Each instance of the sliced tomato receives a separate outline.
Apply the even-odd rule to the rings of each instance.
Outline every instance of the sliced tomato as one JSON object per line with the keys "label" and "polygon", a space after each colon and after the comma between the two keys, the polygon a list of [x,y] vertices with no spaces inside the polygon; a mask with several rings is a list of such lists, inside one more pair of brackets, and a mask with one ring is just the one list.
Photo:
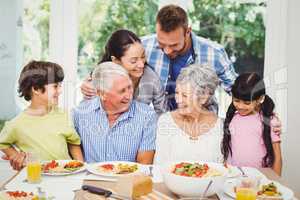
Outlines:
{"label": "sliced tomato", "polygon": [[183,165],[183,163],[178,163],[180,164],[176,164],[175,167],[176,168],[181,168]]}
{"label": "sliced tomato", "polygon": [[107,170],[113,170],[114,169],[114,165],[112,164],[106,164],[99,166]]}

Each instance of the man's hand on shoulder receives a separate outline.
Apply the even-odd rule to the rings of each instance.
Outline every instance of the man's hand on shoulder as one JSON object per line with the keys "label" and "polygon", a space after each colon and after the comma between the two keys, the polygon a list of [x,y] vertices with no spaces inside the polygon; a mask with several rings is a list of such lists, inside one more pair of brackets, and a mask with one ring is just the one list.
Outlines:
{"label": "man's hand on shoulder", "polygon": [[282,124],[279,118],[275,113],[271,121],[271,128],[274,133],[278,135],[281,135],[282,131]]}

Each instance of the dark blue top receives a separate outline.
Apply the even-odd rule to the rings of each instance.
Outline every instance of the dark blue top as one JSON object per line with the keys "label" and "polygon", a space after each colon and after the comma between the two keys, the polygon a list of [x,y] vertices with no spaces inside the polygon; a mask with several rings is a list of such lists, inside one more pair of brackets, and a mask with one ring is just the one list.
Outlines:
{"label": "dark blue top", "polygon": [[174,110],[178,107],[177,106],[175,99],[175,96],[176,80],[182,68],[186,67],[189,59],[192,57],[193,57],[193,47],[191,47],[185,54],[178,56],[174,59],[171,59],[170,61],[169,74],[167,83],[166,88],[166,95],[168,107],[169,110]]}

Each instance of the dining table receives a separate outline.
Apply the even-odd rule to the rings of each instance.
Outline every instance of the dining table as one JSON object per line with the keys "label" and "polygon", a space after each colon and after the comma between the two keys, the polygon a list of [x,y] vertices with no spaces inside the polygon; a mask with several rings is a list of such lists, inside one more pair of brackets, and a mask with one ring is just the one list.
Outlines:
{"label": "dining table", "polygon": [[[98,200],[105,199],[103,196],[97,195],[81,189],[83,185],[90,185],[114,191],[117,183],[115,179],[108,177],[104,177],[93,174],[88,171],[82,171],[82,172],[64,176],[55,176],[43,175],[41,183],[35,184],[31,184],[26,181],[26,170],[16,171],[12,170],[7,161],[0,160],[0,191],[22,191],[31,192],[44,191],[48,199],[59,200]],[[153,164],[153,172],[151,177],[153,182],[153,192],[138,199],[140,200],[176,200],[180,197],[171,192],[164,183],[160,168],[161,167]],[[243,168],[246,174],[248,173],[255,174],[259,176],[263,176],[270,180],[278,182],[288,188],[288,182],[287,182],[276,174],[272,169],[268,168],[257,169],[253,168]],[[229,196],[223,191],[219,191],[214,195],[208,198],[212,200],[232,200],[233,198]],[[149,176],[148,165],[143,165],[143,172]],[[298,193],[293,195],[295,200],[299,199]],[[115,199],[113,198],[105,198],[108,199]]]}

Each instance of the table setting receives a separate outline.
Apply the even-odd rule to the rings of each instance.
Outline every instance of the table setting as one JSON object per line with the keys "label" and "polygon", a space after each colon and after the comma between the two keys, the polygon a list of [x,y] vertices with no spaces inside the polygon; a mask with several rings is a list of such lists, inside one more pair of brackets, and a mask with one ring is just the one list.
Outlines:
{"label": "table setting", "polygon": [[[119,161],[94,163],[77,163],[73,161],[49,161],[42,163],[41,181],[34,183],[28,182],[28,169],[27,167],[18,172],[12,177],[2,183],[0,193],[18,191],[22,191],[31,193],[37,196],[41,194],[48,200],[53,199],[58,200],[73,199],[77,200],[92,199],[139,199],[143,200],[152,199],[166,200],[177,199],[212,199],[231,200],[237,198],[237,194],[235,190],[238,180],[249,177],[259,179],[259,187],[273,183],[279,191],[281,195],[279,199],[286,200],[291,200],[295,199],[293,191],[280,182],[280,178],[270,169],[258,169],[247,167],[238,168],[232,166],[226,167],[218,163],[200,162],[182,162],[172,163],[163,166],[157,165],[144,165],[136,163]],[[182,172],[183,167],[192,171]],[[195,173],[190,176],[183,173]],[[141,196],[134,196],[136,191]],[[5,166],[3,160],[0,165]],[[51,171],[51,167],[56,170]],[[202,169],[197,171],[192,169]],[[71,170],[70,172],[65,170]]]}

